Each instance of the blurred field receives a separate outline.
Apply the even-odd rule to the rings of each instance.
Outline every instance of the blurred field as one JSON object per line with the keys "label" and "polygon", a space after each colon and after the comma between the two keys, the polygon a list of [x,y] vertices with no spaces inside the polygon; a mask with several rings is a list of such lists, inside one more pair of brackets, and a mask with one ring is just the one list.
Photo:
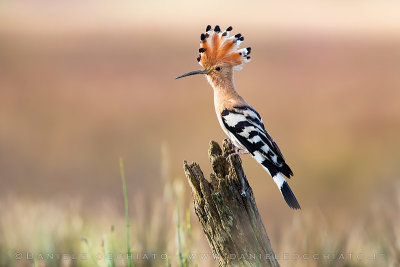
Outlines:
{"label": "blurred field", "polygon": [[[296,213],[287,208],[273,182],[251,158],[243,156],[243,163],[277,256],[310,253],[347,253],[346,259],[280,261],[282,266],[395,266],[400,264],[400,236],[398,224],[400,207],[398,178],[400,174],[400,23],[396,15],[399,5],[354,2],[350,4],[288,4],[256,3],[243,13],[224,2],[212,3],[216,9],[203,14],[197,5],[179,2],[150,4],[128,3],[52,3],[44,1],[35,4],[22,1],[1,3],[0,17],[0,266],[25,266],[30,261],[14,261],[15,251],[74,253],[87,253],[88,247],[82,237],[90,242],[95,253],[101,252],[104,235],[115,240],[115,252],[124,252],[124,220],[122,192],[118,164],[120,155],[125,160],[132,226],[132,248],[141,253],[158,252],[173,255],[170,264],[177,266],[177,206],[183,225],[183,245],[185,252],[211,253],[195,216],[191,213],[191,233],[186,232],[186,210],[192,211],[190,192],[183,175],[182,164],[184,159],[198,162],[206,172],[210,171],[207,155],[208,141],[225,139],[215,116],[211,89],[203,77],[174,81],[176,75],[199,68],[196,61],[199,36],[207,24],[230,26],[245,36],[244,46],[252,46],[252,62],[235,76],[238,91],[260,112],[267,128],[279,145],[296,176],[289,182],[304,210]],[[370,255],[382,253],[376,260],[349,260],[348,253]],[[63,262],[64,266],[93,266],[92,260]],[[137,260],[136,265],[159,266],[166,261]],[[211,260],[196,260],[199,266],[213,264]],[[226,14],[217,12],[226,7]],[[59,265],[56,260],[47,265]]]}

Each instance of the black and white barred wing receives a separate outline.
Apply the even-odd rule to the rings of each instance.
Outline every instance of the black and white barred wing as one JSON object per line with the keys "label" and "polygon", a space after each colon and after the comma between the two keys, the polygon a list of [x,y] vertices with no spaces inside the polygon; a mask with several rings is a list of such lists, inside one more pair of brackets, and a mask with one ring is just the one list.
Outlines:
{"label": "black and white barred wing", "polygon": [[231,138],[234,138],[233,143],[238,143],[249,151],[252,155],[264,168],[273,178],[289,206],[295,209],[299,209],[300,207],[284,176],[290,178],[293,174],[290,168],[286,163],[280,149],[265,129],[264,125],[260,116],[254,109],[248,106],[235,106],[232,110],[225,109],[221,114],[223,123]]}
{"label": "black and white barred wing", "polygon": [[280,172],[289,178],[293,174],[290,168],[285,162],[284,158],[278,146],[266,131],[264,125],[260,116],[253,108],[246,106],[239,107],[237,106],[232,110],[225,109],[222,113],[222,120],[227,130],[236,138],[238,142],[250,152],[257,161],[267,168],[271,176],[274,176]]}

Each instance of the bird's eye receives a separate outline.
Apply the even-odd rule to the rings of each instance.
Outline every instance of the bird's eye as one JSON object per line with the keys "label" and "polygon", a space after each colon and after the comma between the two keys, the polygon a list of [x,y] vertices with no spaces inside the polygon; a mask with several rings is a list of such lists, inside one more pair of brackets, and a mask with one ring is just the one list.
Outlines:
{"label": "bird's eye", "polygon": [[220,71],[221,69],[221,67],[216,67],[215,69],[216,71]]}

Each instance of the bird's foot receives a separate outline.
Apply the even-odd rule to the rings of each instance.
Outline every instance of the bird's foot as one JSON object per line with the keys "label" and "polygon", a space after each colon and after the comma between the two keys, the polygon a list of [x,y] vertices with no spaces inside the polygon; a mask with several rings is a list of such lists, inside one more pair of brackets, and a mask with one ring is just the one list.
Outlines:
{"label": "bird's foot", "polygon": [[247,197],[247,193],[245,189],[242,189],[241,194],[242,197]]}
{"label": "bird's foot", "polygon": [[244,183],[246,182],[242,181],[242,185],[241,196],[244,197],[249,197],[250,195],[249,189],[250,187],[246,184]]}
{"label": "bird's foot", "polygon": [[250,189],[249,185],[248,184],[245,180],[245,174],[243,178],[242,176],[241,183],[242,183],[241,194],[242,197],[249,197],[250,195],[249,189]]}

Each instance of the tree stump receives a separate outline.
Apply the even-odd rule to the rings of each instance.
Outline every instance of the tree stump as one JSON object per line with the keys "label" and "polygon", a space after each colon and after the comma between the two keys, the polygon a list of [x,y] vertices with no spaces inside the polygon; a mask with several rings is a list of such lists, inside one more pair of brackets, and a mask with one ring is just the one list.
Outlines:
{"label": "tree stump", "polygon": [[189,165],[185,160],[184,164],[184,170],[192,190],[195,211],[205,233],[211,248],[220,266],[279,266],[273,251],[267,234],[258,211],[252,190],[249,185],[241,163],[240,157],[233,153],[233,147],[229,139],[223,140],[223,151],[217,142],[210,141],[209,156],[212,166],[214,172],[210,174],[210,182],[206,180],[200,167],[196,162]]}

